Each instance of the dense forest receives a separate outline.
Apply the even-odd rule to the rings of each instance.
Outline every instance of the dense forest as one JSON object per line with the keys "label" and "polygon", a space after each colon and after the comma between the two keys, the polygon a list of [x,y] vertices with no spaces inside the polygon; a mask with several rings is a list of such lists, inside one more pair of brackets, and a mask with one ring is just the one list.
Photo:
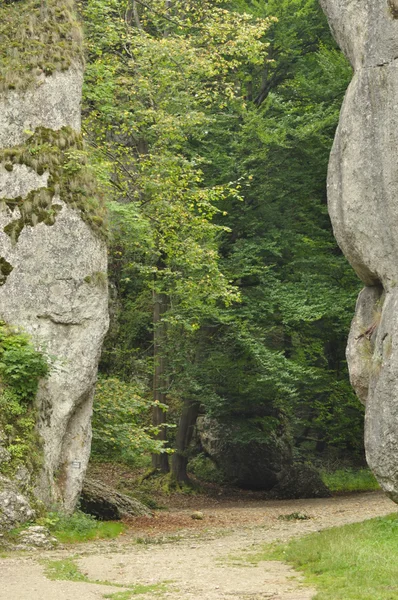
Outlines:
{"label": "dense forest", "polygon": [[[224,472],[239,479],[247,461],[273,464],[284,456],[318,465],[334,462],[359,463],[363,460],[363,411],[349,384],[344,353],[347,333],[360,283],[336,245],[327,213],[325,185],[328,159],[343,97],[352,70],[333,40],[317,0],[251,0],[186,2],[181,0],[89,0],[79,3],[88,47],[84,96],[84,130],[91,161],[109,207],[109,272],[111,295],[111,326],[101,361],[94,419],[93,457],[142,465],[151,452],[153,466],[181,483],[187,480],[187,463],[201,465],[210,454]],[[227,464],[241,462],[238,473]]]}

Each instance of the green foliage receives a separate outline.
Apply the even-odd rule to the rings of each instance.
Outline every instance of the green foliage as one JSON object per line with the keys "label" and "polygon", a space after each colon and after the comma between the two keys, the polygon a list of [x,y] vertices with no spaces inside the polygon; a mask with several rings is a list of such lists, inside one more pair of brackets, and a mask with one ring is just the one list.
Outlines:
{"label": "green foliage", "polygon": [[157,453],[165,451],[162,442],[154,438],[154,434],[158,433],[158,429],[151,426],[148,422],[148,415],[149,409],[156,404],[144,396],[142,386],[136,383],[127,383],[115,378],[107,378],[101,377],[97,384],[92,425],[93,425],[93,442],[92,449],[93,457],[97,459],[104,458],[108,460],[114,459],[128,464],[139,462],[143,453]]}
{"label": "green foliage", "polygon": [[0,322],[0,377],[2,384],[11,389],[13,393],[19,400],[26,401],[32,400],[36,394],[39,380],[48,374],[49,368],[43,354],[35,350],[27,336],[12,329],[5,324]]}
{"label": "green foliage", "polygon": [[48,527],[52,534],[62,543],[73,543],[82,542],[99,539],[111,539],[116,537],[125,531],[125,525],[119,522],[99,522],[93,517],[77,510],[73,515],[68,515],[56,512],[50,513],[37,521],[41,525]]}
{"label": "green foliage", "polygon": [[272,549],[268,547],[249,559],[254,564],[264,560],[282,560],[304,572],[306,583],[313,585],[318,589],[317,600],[394,600],[398,591],[396,573],[396,566],[398,555],[396,540],[398,528],[398,516],[394,514],[386,517],[369,520],[365,522],[327,530],[298,539]]}
{"label": "green foliage", "polygon": [[62,206],[53,201],[56,196],[76,210],[95,232],[103,236],[106,228],[106,214],[103,197],[98,185],[94,166],[90,162],[83,144],[82,136],[68,127],[63,127],[57,131],[41,127],[34,130],[22,146],[0,150],[0,162],[12,169],[14,165],[23,164],[34,170],[38,175],[49,174],[46,186],[32,191],[24,198],[1,199],[13,213],[18,208],[19,217],[8,224],[4,229],[14,242],[18,241],[19,236],[25,225],[34,226],[42,222],[49,226],[53,225]]}
{"label": "green foliage", "polygon": [[2,444],[9,454],[11,458],[9,462],[2,463],[2,471],[6,473],[13,473],[19,464],[23,464],[32,470],[36,469],[40,463],[40,441],[35,430],[36,414],[32,404],[38,388],[39,380],[47,376],[49,371],[48,361],[42,353],[34,349],[27,335],[9,327],[4,323],[0,323],[0,429]]}
{"label": "green foliage", "polygon": [[24,0],[24,1],[8,3],[2,2],[0,8],[0,91],[11,89],[25,89],[44,75],[48,76],[58,71],[64,71],[70,68],[75,62],[82,62],[82,39],[79,27],[73,12],[74,3],[70,0]]}
{"label": "green foliage", "polygon": [[[172,2],[169,7],[161,0],[137,3],[135,14],[129,3],[112,0],[90,0],[82,5],[88,41],[89,61],[85,91],[85,127],[104,173],[108,173],[116,202],[112,203],[110,269],[119,302],[102,364],[103,371],[129,381],[136,372],[150,391],[152,369],[161,362],[165,371],[161,387],[169,405],[168,418],[177,424],[184,404],[193,399],[214,417],[243,422],[237,433],[242,442],[266,440],[282,430],[295,441],[297,457],[312,460],[321,453],[362,457],[363,409],[349,386],[344,347],[358,289],[358,281],[336,245],[328,218],[325,195],[327,163],[344,93],[352,71],[335,44],[317,0],[238,0],[194,3]],[[165,306],[159,324],[153,325],[154,299],[162,297]],[[156,360],[152,361],[154,332],[161,341]]]}
{"label": "green foliage", "polygon": [[359,287],[356,277],[336,245],[328,219],[325,194],[327,163],[342,100],[351,75],[351,69],[331,38],[326,21],[316,0],[272,1],[261,3],[253,0],[236,2],[242,10],[251,11],[257,16],[272,14],[279,18],[268,31],[270,43],[267,54],[275,61],[263,69],[252,71],[246,83],[251,100],[238,127],[213,128],[204,172],[207,180],[219,181],[246,177],[247,184],[242,189],[243,202],[228,201],[220,206],[228,215],[223,221],[232,231],[232,236],[224,236],[221,248],[224,274],[239,287],[241,304],[229,310],[228,318],[238,332],[238,344],[219,327],[216,352],[219,376],[218,395],[222,397],[217,410],[235,410],[247,416],[253,413],[282,411],[291,426],[299,456],[310,459],[323,450],[360,457],[363,452],[363,410],[349,384],[344,352],[347,334]]}
{"label": "green foliage", "polygon": [[374,491],[380,489],[380,487],[372,473],[369,469],[358,469],[360,470],[346,468],[331,472],[323,472],[322,477],[323,481],[332,492],[357,492]]}
{"label": "green foliage", "polygon": [[200,149],[191,146],[200,144],[206,130],[229,105],[244,100],[235,92],[237,67],[242,61],[257,64],[266,58],[266,46],[261,39],[270,22],[223,10],[216,1],[187,5],[183,2],[173,2],[169,17],[163,1],[153,0],[148,7],[142,3],[139,26],[132,22],[128,2],[91,0],[81,8],[85,17],[90,59],[86,76],[85,97],[88,115],[84,125],[99,154],[108,165],[118,204],[112,204],[113,236],[122,293],[129,293],[131,281],[139,277],[150,298],[151,291],[167,294],[174,309],[168,315],[169,325],[183,324],[188,328],[198,328],[204,313],[219,300],[229,304],[238,297],[221,272],[218,265],[217,238],[224,228],[212,221],[220,201],[239,194],[235,184],[208,186],[203,177]]}

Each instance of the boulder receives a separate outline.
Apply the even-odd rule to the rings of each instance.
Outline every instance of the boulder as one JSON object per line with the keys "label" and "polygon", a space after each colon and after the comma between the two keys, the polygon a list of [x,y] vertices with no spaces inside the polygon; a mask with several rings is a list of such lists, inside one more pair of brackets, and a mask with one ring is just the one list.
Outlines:
{"label": "boulder", "polygon": [[26,495],[22,493],[14,481],[0,475],[0,531],[8,531],[34,518],[35,514]]}
{"label": "boulder", "polygon": [[354,76],[346,94],[330,159],[328,178],[328,205],[335,235],[341,248],[366,287],[359,296],[349,338],[347,353],[351,381],[366,409],[365,426],[365,449],[368,462],[383,489],[398,503],[398,206],[397,202],[398,190],[397,160],[398,152],[398,113],[397,109],[398,87],[398,2],[393,0],[320,0],[336,39],[353,66]]}
{"label": "boulder", "polygon": [[131,497],[121,493],[99,481],[86,478],[84,484],[80,500],[80,507],[82,511],[104,521],[111,520],[119,520],[123,518],[142,516],[152,517],[152,513],[146,506],[137,500]]}
{"label": "boulder", "polygon": [[17,551],[37,550],[38,549],[51,550],[56,546],[58,542],[51,534],[49,530],[45,527],[37,525],[33,525],[20,531],[13,542],[7,541],[6,544],[6,549]]}
{"label": "boulder", "polygon": [[271,491],[272,497],[279,499],[321,498],[331,497],[331,492],[323,482],[318,471],[313,466],[302,464],[294,464],[282,474],[277,484]]}
{"label": "boulder", "polygon": [[222,423],[213,418],[205,417],[198,422],[198,430],[202,446],[205,451],[230,480],[240,487],[255,490],[270,490],[277,484],[281,475],[292,463],[291,441],[285,434],[278,435],[273,431],[263,436],[263,440],[257,438],[246,441],[242,434],[242,421],[230,421],[226,423]]}

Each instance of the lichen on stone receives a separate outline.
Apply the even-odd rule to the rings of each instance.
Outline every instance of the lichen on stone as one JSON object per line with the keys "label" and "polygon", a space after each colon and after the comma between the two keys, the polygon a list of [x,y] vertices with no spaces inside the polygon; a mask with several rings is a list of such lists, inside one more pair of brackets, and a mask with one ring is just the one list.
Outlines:
{"label": "lichen on stone", "polygon": [[40,75],[48,76],[56,72],[67,71],[74,63],[83,61],[82,48],[82,37],[80,28],[73,11],[73,0],[26,0],[17,2],[1,3],[0,12],[0,91],[26,89],[31,84],[35,83]]}
{"label": "lichen on stone", "polygon": [[17,218],[9,222],[3,230],[14,242],[18,241],[19,236],[25,226],[34,226],[41,222],[52,226],[63,205],[56,203],[57,198],[79,212],[83,220],[99,235],[104,235],[106,230],[106,210],[97,183],[95,175],[90,167],[84,147],[82,136],[69,127],[64,127],[58,131],[42,127],[37,129],[22,146],[0,150],[0,164],[9,165],[9,169],[16,165],[25,165],[35,171],[38,175],[49,174],[47,186],[33,190],[24,198],[20,197],[2,200],[14,214],[18,209]]}

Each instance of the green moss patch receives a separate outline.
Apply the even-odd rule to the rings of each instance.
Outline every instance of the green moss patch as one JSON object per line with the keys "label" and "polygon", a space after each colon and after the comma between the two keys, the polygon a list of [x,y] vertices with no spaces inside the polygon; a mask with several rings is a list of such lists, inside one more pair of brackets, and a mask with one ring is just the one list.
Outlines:
{"label": "green moss patch", "polygon": [[79,211],[83,219],[97,234],[104,235],[106,230],[105,220],[106,216],[105,206],[99,193],[95,175],[89,164],[84,148],[82,136],[69,127],[64,127],[57,131],[45,128],[38,128],[27,140],[24,145],[0,151],[0,164],[13,166],[23,164],[34,170],[38,175],[49,174],[47,186],[30,192],[26,198],[19,197],[1,200],[14,212],[18,208],[18,217],[7,225],[4,230],[15,243],[18,239],[20,234],[25,226],[34,226],[39,223],[54,225],[58,212],[62,209],[61,205],[53,203],[54,196],[58,195],[69,206]]}
{"label": "green moss patch", "polygon": [[82,62],[82,37],[79,25],[73,11],[73,0],[26,0],[17,2],[1,3],[0,10],[0,91],[18,89],[25,89],[35,82],[40,75],[49,75],[69,69],[73,63]]}

